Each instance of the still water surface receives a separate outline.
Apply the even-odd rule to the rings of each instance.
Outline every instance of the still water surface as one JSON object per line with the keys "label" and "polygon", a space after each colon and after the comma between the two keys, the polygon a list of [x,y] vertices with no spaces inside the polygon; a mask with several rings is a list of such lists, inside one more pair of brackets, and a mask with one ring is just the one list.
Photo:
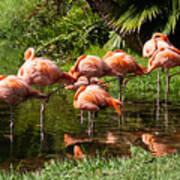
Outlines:
{"label": "still water surface", "polygon": [[[80,112],[74,109],[72,104],[74,92],[66,92],[64,89],[54,94],[46,106],[44,132],[45,138],[42,144],[40,141],[40,102],[37,100],[30,100],[15,107],[13,112],[15,120],[14,133],[13,132],[14,141],[12,145],[10,145],[9,133],[10,111],[9,106],[2,102],[0,104],[0,142],[1,146],[0,151],[0,162],[1,167],[6,168],[10,163],[14,163],[15,166],[21,163],[23,168],[32,170],[42,166],[45,161],[51,158],[61,158],[73,156],[72,150],[74,145],[79,144],[82,148],[84,153],[93,156],[98,150],[102,155],[113,156],[129,155],[130,144],[139,146],[150,151],[155,155],[161,156],[175,152],[180,148],[180,103],[169,104],[167,109],[162,102],[158,111],[156,102],[141,100],[125,100],[124,104],[124,108],[121,118],[116,114],[115,110],[110,108],[100,111],[97,118],[96,117],[93,133],[93,137],[89,137],[87,132],[88,128],[87,115],[86,113],[84,117],[84,123],[80,125]],[[64,141],[65,136],[69,137],[71,141],[69,142]]]}

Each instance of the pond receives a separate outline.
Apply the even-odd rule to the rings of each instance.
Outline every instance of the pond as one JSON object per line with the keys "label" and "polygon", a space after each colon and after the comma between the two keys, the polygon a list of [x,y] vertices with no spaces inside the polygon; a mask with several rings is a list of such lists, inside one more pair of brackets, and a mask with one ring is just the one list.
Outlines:
{"label": "pond", "polygon": [[167,155],[173,152],[177,152],[180,147],[180,104],[178,101],[168,105],[168,108],[161,101],[159,109],[154,101],[141,100],[131,99],[131,100],[127,98],[124,102],[124,108],[121,116],[118,116],[114,109],[109,108],[100,111],[95,121],[93,132],[93,136],[88,136],[88,124],[87,115],[85,112],[83,125],[80,122],[80,111],[73,108],[73,100],[74,92],[61,90],[53,94],[45,108],[44,141],[41,143],[40,132],[40,109],[41,103],[37,100],[29,100],[15,107],[14,108],[13,113],[15,120],[13,135],[14,142],[11,145],[10,140],[10,130],[9,126],[10,122],[10,109],[8,105],[2,102],[0,104],[0,141],[1,145],[0,152],[0,166],[4,169],[8,168],[12,162],[17,169],[33,170],[42,167],[44,162],[52,158],[59,159],[73,157],[73,149],[75,145],[79,145],[82,148],[85,155],[94,156],[98,151],[101,155],[108,156],[115,156],[130,155],[130,146],[133,145],[139,146],[150,151],[155,155],[159,156],[163,155]]}

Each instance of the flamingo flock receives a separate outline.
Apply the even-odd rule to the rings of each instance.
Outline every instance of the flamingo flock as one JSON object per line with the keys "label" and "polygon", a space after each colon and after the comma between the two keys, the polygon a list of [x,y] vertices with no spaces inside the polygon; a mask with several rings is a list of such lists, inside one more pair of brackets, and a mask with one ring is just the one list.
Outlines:
{"label": "flamingo flock", "polygon": [[[165,97],[167,103],[168,99],[168,95],[170,78],[177,74],[169,75],[168,73],[170,69],[180,65],[180,50],[178,49],[170,43],[166,35],[159,33],[155,33],[150,40],[149,40],[144,44],[142,54],[143,57],[150,58],[148,64],[148,68],[138,64],[132,56],[121,50],[118,50],[107,52],[102,59],[96,56],[90,55],[81,55],[68,72],[64,72],[53,62],[43,57],[36,57],[34,48],[28,48],[25,53],[24,56],[25,61],[18,71],[17,76],[13,75],[8,76],[0,75],[0,99],[8,104],[12,107],[14,105],[22,102],[31,98],[43,99],[41,107],[41,124],[43,124],[44,118],[45,104],[49,98],[48,94],[43,94],[43,88],[56,83],[64,83],[65,90],[72,90],[76,91],[74,98],[74,108],[81,110],[81,112],[86,111],[88,112],[89,126],[88,132],[92,132],[93,126],[93,117],[92,113],[97,113],[100,109],[108,107],[113,107],[119,115],[121,112],[120,107],[123,108],[123,103],[121,102],[122,92],[122,86],[132,77],[147,75],[154,70],[159,68],[166,69],[167,73],[167,81],[166,95]],[[108,91],[108,84],[99,79],[106,76],[114,76],[119,82],[119,99],[112,98]],[[40,88],[40,92],[30,86],[36,85]],[[14,126],[12,120],[10,126]],[[123,84],[125,78],[127,78],[126,82]],[[158,74],[158,84],[159,82],[159,72]],[[44,138],[42,134],[42,139]]]}

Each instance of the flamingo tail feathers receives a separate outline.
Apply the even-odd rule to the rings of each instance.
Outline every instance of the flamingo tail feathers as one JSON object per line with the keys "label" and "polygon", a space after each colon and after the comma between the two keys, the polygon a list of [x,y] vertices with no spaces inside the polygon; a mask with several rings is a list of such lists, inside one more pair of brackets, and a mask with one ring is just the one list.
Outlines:
{"label": "flamingo tail feathers", "polygon": [[117,99],[109,98],[108,104],[109,102],[110,107],[114,107],[117,113],[120,114],[121,114],[121,111],[118,106],[119,104],[122,108],[123,107],[122,103],[118,100]]}

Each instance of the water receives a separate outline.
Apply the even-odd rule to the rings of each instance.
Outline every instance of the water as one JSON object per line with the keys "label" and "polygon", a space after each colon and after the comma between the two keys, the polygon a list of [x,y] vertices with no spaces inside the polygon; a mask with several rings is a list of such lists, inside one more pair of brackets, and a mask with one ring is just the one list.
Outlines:
{"label": "water", "polygon": [[[40,140],[40,102],[37,100],[30,100],[15,107],[14,108],[13,113],[15,120],[14,132],[13,133],[14,140],[12,144],[10,142],[10,132],[9,128],[10,118],[10,110],[7,104],[2,102],[0,105],[0,141],[1,145],[0,152],[0,166],[5,169],[12,163],[22,170],[33,170],[42,167],[44,162],[52,158],[56,158],[60,159],[65,157],[72,158],[74,145],[79,145],[83,150],[84,154],[92,156],[98,151],[100,154],[108,156],[113,156],[130,155],[130,146],[133,145],[139,146],[150,151],[155,155],[159,156],[169,154],[173,152],[177,152],[180,146],[180,111],[179,113],[180,105],[178,102],[171,104],[169,104],[167,109],[164,104],[160,103],[159,113],[157,110],[156,102],[141,100],[130,100],[126,99],[124,103],[124,109],[122,114],[119,118],[114,109],[109,108],[100,111],[95,121],[93,132],[93,136],[89,137],[87,132],[88,128],[87,115],[85,112],[83,125],[80,122],[80,111],[73,108],[73,98],[74,92],[68,92],[63,89],[52,96],[48,104],[46,104],[44,132],[45,138],[42,144]],[[68,140],[64,138],[68,136]]]}

